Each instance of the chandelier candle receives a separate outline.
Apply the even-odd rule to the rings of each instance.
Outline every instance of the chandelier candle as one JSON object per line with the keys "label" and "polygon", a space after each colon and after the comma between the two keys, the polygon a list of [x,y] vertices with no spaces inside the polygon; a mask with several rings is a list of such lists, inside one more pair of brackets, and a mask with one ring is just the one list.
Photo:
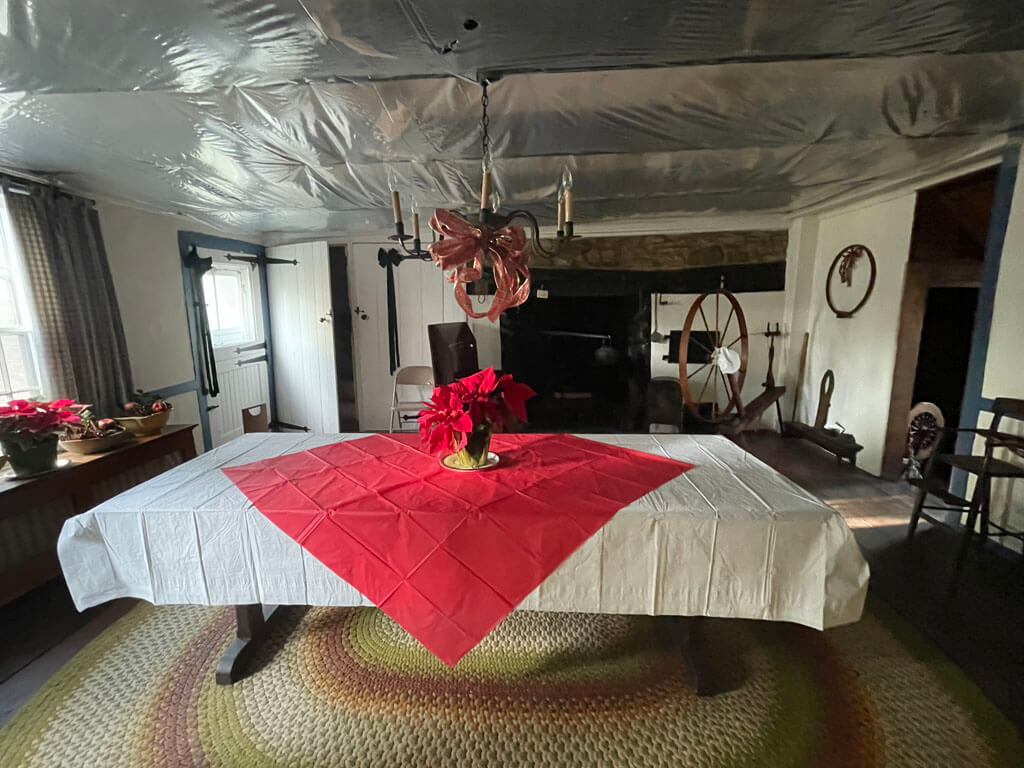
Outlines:
{"label": "chandelier candle", "polygon": [[481,210],[489,210],[489,201],[491,189],[491,171],[486,169],[483,173],[481,194],[480,201],[480,206]]}
{"label": "chandelier candle", "polygon": [[402,216],[399,191],[397,189],[392,191],[392,202],[394,217],[394,221],[396,225],[401,225],[402,221]]}
{"label": "chandelier candle", "polygon": [[573,186],[574,180],[572,172],[567,166],[563,170],[561,183],[563,191],[565,224],[564,227],[566,236],[572,239],[574,226],[574,207]]}

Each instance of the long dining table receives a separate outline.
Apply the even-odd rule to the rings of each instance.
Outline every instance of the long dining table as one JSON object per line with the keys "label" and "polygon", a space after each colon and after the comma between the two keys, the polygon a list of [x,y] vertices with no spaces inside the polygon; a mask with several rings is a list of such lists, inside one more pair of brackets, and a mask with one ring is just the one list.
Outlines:
{"label": "long dining table", "polygon": [[[340,535],[348,544],[313,544],[308,531],[330,522],[356,490],[373,489],[374,511],[386,504],[390,517],[357,518],[367,527],[396,524],[381,536],[403,552],[411,546],[407,528],[431,530],[438,549],[479,529],[433,530],[444,515],[464,504],[481,525],[537,528],[533,536],[513,545],[528,553],[550,549],[555,559],[542,570],[536,565],[538,584],[521,581],[510,591],[490,578],[506,610],[665,615],[692,620],[710,617],[792,622],[823,630],[860,619],[870,571],[849,528],[837,512],[728,439],[713,435],[642,434],[494,437],[503,463],[475,479],[442,468],[406,435],[260,433],[242,435],[66,521],[57,551],[72,597],[80,610],[117,598],[134,597],[156,604],[236,605],[238,636],[218,666],[218,682],[234,682],[264,630],[273,605],[379,606],[415,634],[421,628],[394,596],[416,584],[416,572],[384,591],[375,572],[369,578],[360,557],[380,572],[397,570],[383,544],[365,539],[353,527]],[[460,581],[435,577],[423,603],[442,605],[469,580],[486,570],[501,571],[501,553],[472,561],[478,550],[471,539],[455,551]],[[444,616],[431,616],[420,640],[449,664],[470,648],[474,639],[447,658],[430,644],[444,633],[437,622],[472,623],[474,605],[462,603]],[[603,504],[607,514],[578,516],[564,526],[586,529],[563,542],[558,528],[542,527],[578,506],[587,513]],[[516,466],[548,479],[550,485],[525,490]],[[502,498],[488,507],[459,488]],[[317,491],[296,493],[311,482],[316,464]],[[333,502],[312,503],[327,494]]]}

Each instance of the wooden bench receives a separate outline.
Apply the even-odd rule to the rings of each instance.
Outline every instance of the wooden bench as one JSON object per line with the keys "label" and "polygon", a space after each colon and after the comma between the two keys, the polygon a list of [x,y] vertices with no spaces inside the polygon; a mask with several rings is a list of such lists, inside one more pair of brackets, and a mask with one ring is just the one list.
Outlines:
{"label": "wooden bench", "polygon": [[856,454],[863,449],[863,445],[857,444],[852,434],[844,433],[836,433],[821,427],[816,427],[794,421],[788,421],[783,424],[783,435],[805,439],[836,455],[839,460],[846,459],[856,467]]}

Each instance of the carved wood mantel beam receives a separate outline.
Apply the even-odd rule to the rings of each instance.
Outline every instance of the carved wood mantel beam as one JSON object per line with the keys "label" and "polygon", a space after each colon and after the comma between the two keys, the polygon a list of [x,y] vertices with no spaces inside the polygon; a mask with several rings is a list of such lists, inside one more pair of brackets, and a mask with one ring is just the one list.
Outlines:
{"label": "carved wood mantel beam", "polygon": [[[785,261],[789,233],[785,230],[749,230],[737,231],[637,236],[578,238],[569,245],[563,245],[553,259],[533,258],[530,266],[554,269],[602,269],[652,271],[707,267],[725,265],[758,264]],[[541,242],[548,249],[554,248],[554,242],[545,240]]]}

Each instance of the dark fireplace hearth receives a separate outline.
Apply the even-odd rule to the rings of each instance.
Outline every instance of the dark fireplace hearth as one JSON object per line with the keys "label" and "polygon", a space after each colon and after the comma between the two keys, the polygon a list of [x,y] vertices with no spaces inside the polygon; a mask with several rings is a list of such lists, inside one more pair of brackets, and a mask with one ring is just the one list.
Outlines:
{"label": "dark fireplace hearth", "polygon": [[534,431],[621,432],[643,430],[643,398],[650,375],[649,348],[649,309],[645,295],[629,296],[565,296],[546,298],[533,297],[522,306],[507,311],[501,316],[502,369],[534,388],[538,395],[529,403],[530,429]]}

